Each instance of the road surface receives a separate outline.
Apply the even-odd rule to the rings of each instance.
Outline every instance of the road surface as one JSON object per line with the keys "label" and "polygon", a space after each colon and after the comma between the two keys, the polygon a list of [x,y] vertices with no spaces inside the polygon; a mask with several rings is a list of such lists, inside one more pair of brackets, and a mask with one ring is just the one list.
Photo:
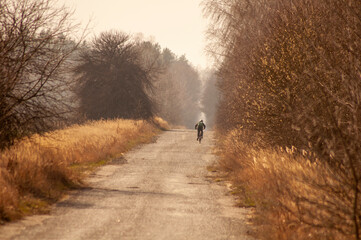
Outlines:
{"label": "road surface", "polygon": [[248,210],[234,207],[234,199],[227,195],[227,190],[224,184],[218,184],[210,179],[211,172],[207,171],[207,167],[213,164],[216,158],[212,153],[213,137],[212,132],[205,132],[204,140],[201,145],[196,140],[196,132],[189,130],[172,130],[162,134],[155,143],[142,146],[124,155],[124,159],[114,162],[99,169],[88,179],[89,187],[85,189],[71,193],[69,197],[56,204],[49,215],[32,216],[21,221],[0,227],[0,239],[128,239],[230,239],[251,239],[247,234],[247,218]]}

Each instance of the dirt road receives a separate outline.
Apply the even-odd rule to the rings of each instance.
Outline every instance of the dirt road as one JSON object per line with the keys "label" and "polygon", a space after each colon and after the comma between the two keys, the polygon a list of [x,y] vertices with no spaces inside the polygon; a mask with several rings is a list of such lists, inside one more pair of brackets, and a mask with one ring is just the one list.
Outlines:
{"label": "dirt road", "polygon": [[100,169],[88,180],[90,187],[73,193],[54,207],[50,215],[34,216],[19,222],[0,227],[0,239],[157,239],[245,239],[252,239],[245,234],[247,230],[246,220],[247,210],[233,207],[234,203],[232,197],[226,195],[227,191],[226,187],[211,181],[208,177],[211,173],[205,168],[215,162],[215,157],[211,151],[213,141],[211,132],[205,132],[204,140],[201,145],[196,142],[196,132],[188,130],[175,130],[166,132],[160,136],[156,143],[145,145],[128,153],[124,156],[126,161],[117,161]]}

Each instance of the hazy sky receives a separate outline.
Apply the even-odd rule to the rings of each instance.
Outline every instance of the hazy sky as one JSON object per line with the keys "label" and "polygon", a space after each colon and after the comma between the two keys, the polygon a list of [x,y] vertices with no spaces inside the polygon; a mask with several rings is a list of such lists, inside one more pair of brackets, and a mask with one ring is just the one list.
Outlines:
{"label": "hazy sky", "polygon": [[202,9],[199,5],[202,0],[58,0],[75,10],[74,19],[85,23],[92,17],[92,30],[90,36],[110,29],[119,30],[132,34],[139,33],[143,33],[146,39],[152,38],[164,48],[167,47],[179,56],[185,54],[189,61],[195,66],[206,67],[207,63],[206,53],[204,53],[205,41],[204,33],[206,29],[206,22],[202,15]]}

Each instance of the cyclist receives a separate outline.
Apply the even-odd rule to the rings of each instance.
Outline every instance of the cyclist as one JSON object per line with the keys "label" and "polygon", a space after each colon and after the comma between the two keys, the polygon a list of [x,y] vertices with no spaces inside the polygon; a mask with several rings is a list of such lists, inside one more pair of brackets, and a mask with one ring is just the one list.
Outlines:
{"label": "cyclist", "polygon": [[195,126],[195,129],[197,129],[197,142],[200,136],[203,136],[203,131],[206,127],[206,126],[203,121],[204,120],[200,120]]}

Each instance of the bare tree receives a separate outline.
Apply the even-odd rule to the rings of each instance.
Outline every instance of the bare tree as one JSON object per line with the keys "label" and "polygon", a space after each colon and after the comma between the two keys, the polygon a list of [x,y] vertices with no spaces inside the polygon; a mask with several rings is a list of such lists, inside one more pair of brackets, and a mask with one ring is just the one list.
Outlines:
{"label": "bare tree", "polygon": [[58,119],[64,116],[69,110],[65,95],[66,79],[62,72],[65,68],[67,59],[74,51],[79,44],[69,39],[77,26],[70,22],[71,13],[63,7],[57,8],[53,0],[1,0],[0,5],[0,121],[0,141],[1,147],[5,147],[12,143],[16,138],[35,132],[47,130],[55,124]]}

